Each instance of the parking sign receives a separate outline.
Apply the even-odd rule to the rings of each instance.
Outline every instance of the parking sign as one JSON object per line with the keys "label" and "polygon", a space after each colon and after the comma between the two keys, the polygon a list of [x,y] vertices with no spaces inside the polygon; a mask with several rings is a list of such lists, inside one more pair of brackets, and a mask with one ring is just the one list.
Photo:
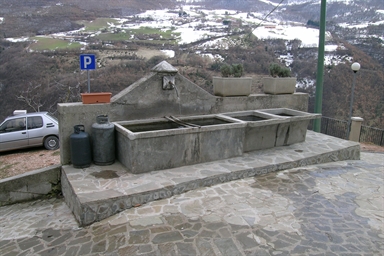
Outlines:
{"label": "parking sign", "polygon": [[95,55],[91,54],[83,54],[81,55],[80,56],[80,69],[83,70],[95,70],[96,68],[96,59]]}

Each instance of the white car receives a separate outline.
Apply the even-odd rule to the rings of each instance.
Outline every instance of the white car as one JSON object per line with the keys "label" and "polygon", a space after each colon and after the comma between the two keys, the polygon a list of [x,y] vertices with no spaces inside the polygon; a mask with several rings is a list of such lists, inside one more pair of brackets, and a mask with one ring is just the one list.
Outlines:
{"label": "white car", "polygon": [[13,116],[7,117],[0,125],[0,152],[11,150],[31,147],[42,146],[49,150],[54,150],[59,148],[59,127],[57,119],[46,112],[26,113],[26,111],[15,111]]}

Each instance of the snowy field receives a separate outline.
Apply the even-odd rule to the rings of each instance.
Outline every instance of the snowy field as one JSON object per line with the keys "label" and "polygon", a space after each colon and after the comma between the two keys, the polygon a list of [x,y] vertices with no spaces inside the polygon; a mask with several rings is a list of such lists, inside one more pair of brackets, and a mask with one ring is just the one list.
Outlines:
{"label": "snowy field", "polygon": [[[268,21],[268,25],[276,25],[276,29],[266,29],[261,21],[262,15],[254,12],[252,16],[247,16],[247,13],[243,13],[230,10],[206,10],[202,9],[197,6],[192,6],[188,5],[183,7],[184,12],[188,13],[186,17],[179,17],[178,10],[155,10],[147,11],[137,15],[121,19],[115,19],[116,22],[108,23],[107,30],[111,31],[118,28],[121,32],[128,31],[137,30],[144,27],[155,28],[161,30],[171,30],[176,34],[181,34],[178,39],[178,44],[187,44],[211,37],[220,36],[226,36],[224,29],[228,26],[223,25],[223,20],[241,20],[243,25],[249,24],[254,27],[259,24],[261,25],[253,32],[258,38],[280,38],[289,40],[298,39],[303,42],[303,47],[307,46],[312,47],[316,45],[318,40],[318,31],[315,29],[309,29],[304,26],[279,26],[280,21]],[[51,37],[60,38],[58,37],[67,38],[84,30],[84,29],[53,34]],[[9,41],[16,41],[25,40],[25,38],[8,38]],[[128,22],[134,18],[141,18],[140,22],[132,23]],[[91,37],[99,35],[101,31],[93,31]]]}

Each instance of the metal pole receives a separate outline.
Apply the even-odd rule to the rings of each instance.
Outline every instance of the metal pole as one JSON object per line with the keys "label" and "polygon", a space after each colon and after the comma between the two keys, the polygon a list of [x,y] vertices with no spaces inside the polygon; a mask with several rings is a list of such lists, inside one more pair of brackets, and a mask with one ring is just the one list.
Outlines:
{"label": "metal pole", "polygon": [[356,75],[357,71],[354,71],[354,74],[352,87],[351,98],[349,112],[349,116],[347,128],[347,135],[346,139],[349,140],[349,137],[351,125],[351,121],[353,108],[354,92],[355,85],[356,79]]}
{"label": "metal pole", "polygon": [[[315,106],[314,113],[322,113],[322,106],[323,84],[324,61],[325,30],[326,24],[326,0],[321,0],[321,6],[320,25],[319,40],[318,55],[317,72],[316,87],[315,102]],[[321,119],[315,119],[314,122],[314,131],[316,132],[320,132],[321,126]]]}
{"label": "metal pole", "polygon": [[88,93],[90,93],[90,79],[89,70],[87,70],[88,86]]}

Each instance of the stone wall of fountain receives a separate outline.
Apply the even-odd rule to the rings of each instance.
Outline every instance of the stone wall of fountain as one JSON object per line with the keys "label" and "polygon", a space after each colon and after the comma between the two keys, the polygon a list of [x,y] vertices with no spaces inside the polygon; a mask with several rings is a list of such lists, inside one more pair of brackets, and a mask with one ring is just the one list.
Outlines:
{"label": "stone wall of fountain", "polygon": [[84,125],[87,132],[91,132],[91,125],[95,123],[97,115],[107,114],[110,121],[119,121],[140,120],[154,118],[160,118],[171,115],[177,116],[205,115],[239,111],[278,108],[288,108],[301,111],[308,111],[308,95],[303,93],[298,93],[282,95],[252,94],[248,96],[240,97],[220,97],[212,95],[177,72],[175,68],[168,63],[164,61],[155,66],[148,75],[142,78],[119,93],[111,98],[111,103],[103,104],[63,103],[58,104],[59,122],[60,126],[61,154],[61,164],[65,165],[70,163],[70,151],[69,138],[73,131],[74,125],[80,124]]}

